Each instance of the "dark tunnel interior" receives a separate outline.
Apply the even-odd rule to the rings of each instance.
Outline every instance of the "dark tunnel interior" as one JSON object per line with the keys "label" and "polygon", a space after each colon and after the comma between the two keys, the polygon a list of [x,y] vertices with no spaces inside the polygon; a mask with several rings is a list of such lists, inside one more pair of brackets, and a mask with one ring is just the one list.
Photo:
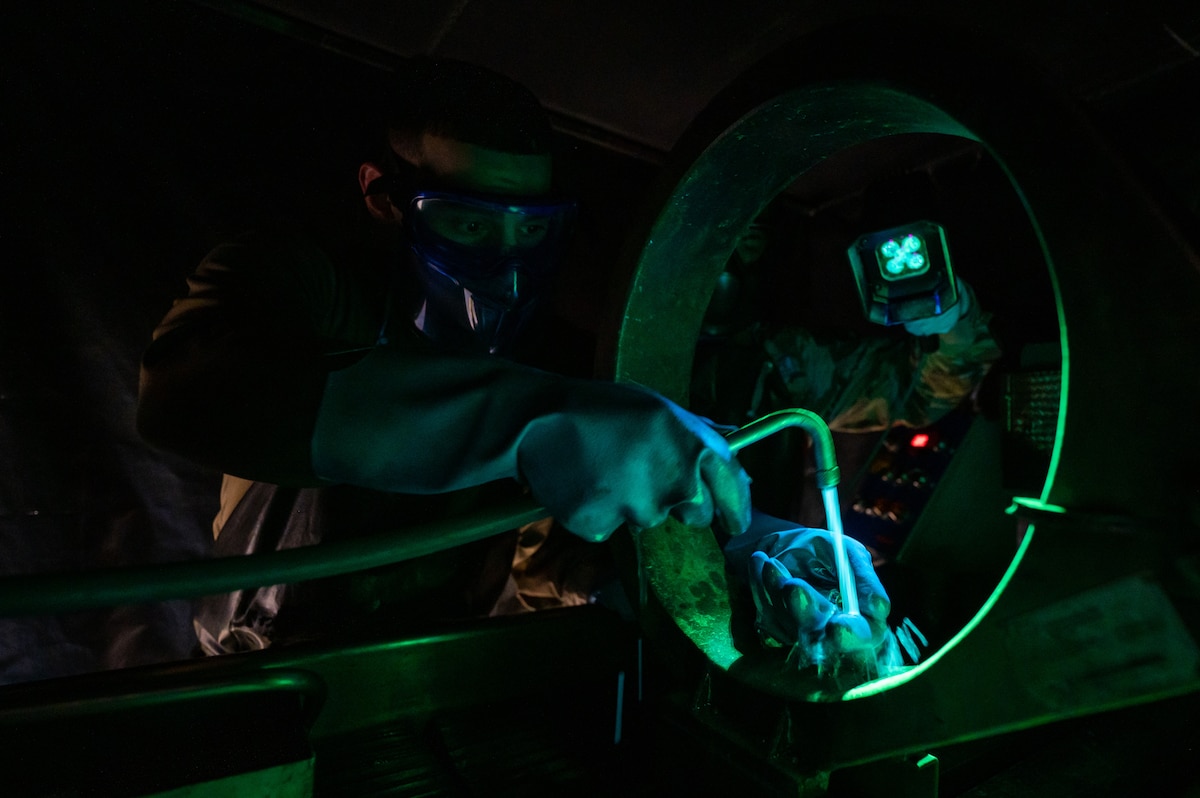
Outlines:
{"label": "dark tunnel interior", "polygon": [[[229,14],[202,2],[131,2],[9,13],[3,67],[7,259],[0,271],[0,576],[60,573],[210,557],[220,475],[148,446],[134,430],[139,360],[154,328],[201,258],[216,244],[247,229],[288,225],[330,236],[367,237],[354,170],[379,150],[377,93],[386,78],[379,66],[289,34],[267,16]],[[1036,433],[1011,429],[1013,392],[1033,391],[1061,370],[1060,325],[1052,280],[1020,197],[986,146],[954,136],[891,136],[843,151],[798,178],[769,207],[773,235],[760,262],[742,278],[738,323],[800,324],[829,335],[901,336],[863,319],[844,252],[856,234],[920,217],[935,218],[948,229],[956,269],[986,306],[1004,356],[967,404],[931,427],[835,437],[844,478],[841,500],[848,532],[869,544],[900,615],[918,618],[936,648],[955,635],[992,593],[1017,545],[1017,529],[933,579],[923,548],[922,510],[932,499],[895,488],[916,467],[915,434],[961,446],[977,418],[1004,429],[1004,459],[986,462],[991,502],[1038,495],[1051,460],[1053,417],[1038,415]],[[598,655],[596,670],[549,691],[551,708],[478,682],[420,722],[405,717],[384,732],[332,734],[318,751],[318,794],[368,795],[388,773],[411,779],[409,794],[525,794],[508,779],[571,795],[650,795],[672,783],[704,791],[707,772],[691,760],[707,744],[672,718],[629,719],[626,746],[611,754],[610,662]],[[982,796],[992,787],[1029,795],[1196,794],[1194,699],[1184,695],[1165,709],[1145,708],[949,746],[943,751],[940,794]],[[624,299],[623,250],[667,153],[631,155],[572,134],[562,125],[559,181],[580,200],[580,228],[546,314],[554,333],[528,354],[536,365],[583,377],[602,371],[603,342]],[[0,685],[52,686],[109,671],[149,672],[196,658],[189,600],[0,620]],[[1200,58],[1090,103],[1086,110],[1111,147],[1193,249],[1200,247],[1200,127],[1191,106],[1200,86]],[[763,509],[817,527],[824,517],[803,435],[789,432],[743,456]],[[263,717],[289,722],[295,708],[271,695],[258,719],[229,742],[284,761],[304,747]],[[783,784],[761,773],[749,789],[776,794],[874,795],[887,775],[850,769],[831,783]],[[546,613],[546,636],[591,651],[589,609]],[[540,633],[523,617],[508,644],[453,650],[467,659],[518,646]],[[630,627],[605,618],[594,626],[621,643],[619,659],[642,644]],[[86,741],[86,729],[70,739],[81,761],[102,769],[110,750]],[[222,706],[197,711],[197,728],[219,732],[230,724]],[[755,762],[722,752],[723,774],[755,769]],[[689,687],[664,687],[671,701],[704,703]],[[909,761],[902,779],[925,783]],[[121,782],[131,796],[151,783]],[[735,426],[750,419],[713,416]],[[304,666],[284,654],[281,667]]]}

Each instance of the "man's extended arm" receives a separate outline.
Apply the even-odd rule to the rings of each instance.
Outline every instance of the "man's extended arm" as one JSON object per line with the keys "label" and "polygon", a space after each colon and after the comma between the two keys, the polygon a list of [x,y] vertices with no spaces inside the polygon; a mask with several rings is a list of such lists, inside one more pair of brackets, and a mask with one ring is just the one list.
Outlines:
{"label": "man's extended arm", "polygon": [[749,515],[748,480],[721,437],[693,415],[648,390],[600,381],[572,379],[516,365],[496,357],[447,354],[413,339],[402,344],[376,342],[381,314],[371,313],[371,296],[339,284],[336,273],[296,260],[292,277],[264,259],[233,269],[226,252],[224,265],[211,257],[192,282],[191,292],[165,319],[143,363],[138,427],[150,442],[227,473],[278,484],[348,483],[391,492],[436,493],[505,478],[519,479],[571,532],[589,539],[604,539],[623,522],[650,527],[672,514],[691,525],[706,525],[716,517],[735,535],[747,526]]}

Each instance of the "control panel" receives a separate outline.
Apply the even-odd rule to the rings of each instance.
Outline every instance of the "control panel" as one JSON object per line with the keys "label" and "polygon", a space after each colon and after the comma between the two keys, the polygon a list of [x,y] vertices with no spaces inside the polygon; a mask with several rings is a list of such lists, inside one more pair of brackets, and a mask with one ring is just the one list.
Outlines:
{"label": "control panel", "polygon": [[933,425],[922,428],[897,427],[888,432],[868,464],[853,496],[843,511],[843,523],[846,533],[872,548],[880,559],[891,559],[898,553],[949,465],[954,453],[966,434],[973,416],[966,408],[952,412]]}

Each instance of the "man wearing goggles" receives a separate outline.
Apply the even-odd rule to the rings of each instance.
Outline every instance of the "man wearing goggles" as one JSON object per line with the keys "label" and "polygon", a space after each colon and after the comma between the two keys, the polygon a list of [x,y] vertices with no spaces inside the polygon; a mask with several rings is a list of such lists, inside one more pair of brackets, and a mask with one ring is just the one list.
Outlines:
{"label": "man wearing goggles", "polygon": [[[399,79],[383,160],[361,165],[357,179],[368,213],[396,246],[385,259],[354,261],[291,240],[242,242],[218,248],[206,258],[157,330],[142,363],[138,428],[151,443],[224,472],[215,554],[230,555],[394,530],[444,513],[495,487],[527,490],[569,533],[540,538],[562,555],[563,540],[603,541],[620,526],[653,527],[670,518],[737,537],[751,525],[749,481],[724,440],[706,421],[648,390],[603,381],[569,378],[518,365],[504,357],[563,257],[575,206],[552,195],[551,130],[544,111],[528,91],[493,73],[455,62],[415,62]],[[274,640],[353,632],[358,622],[372,628],[494,611],[511,595],[513,574],[531,572],[524,531],[513,535],[328,583],[279,586],[203,599],[195,621],[201,649],[211,654],[265,647]],[[834,635],[847,656],[875,646],[888,609],[881,588],[862,597],[872,626]],[[751,576],[760,593],[788,596],[815,577],[803,570],[787,578],[789,559],[764,566],[768,549]],[[814,601],[777,619],[780,628],[804,627],[815,640],[832,622],[823,604]],[[802,529],[801,543],[816,552],[823,537]],[[739,552],[762,548],[743,536]],[[515,601],[506,610],[533,608]]]}
{"label": "man wearing goggles", "polygon": [[[408,254],[423,295],[414,317],[415,326],[428,338],[448,347],[492,354],[507,353],[562,260],[575,216],[574,201],[431,189],[444,181],[395,156],[389,158],[389,174],[372,179],[365,189],[369,210],[385,220],[398,213],[408,245]],[[391,207],[383,210],[370,198],[385,195]]]}
{"label": "man wearing goggles", "polygon": [[[552,133],[546,113],[527,90],[496,74],[458,62],[414,61],[397,78],[395,96],[388,100],[387,157],[360,166],[357,180],[369,215],[392,245],[385,257],[351,257],[343,247],[311,245],[303,236],[241,241],[214,249],[189,280],[189,294],[172,305],[143,358],[137,428],[150,443],[224,473],[215,554],[229,555],[395,530],[478,501],[481,491],[527,490],[563,528],[585,541],[602,541],[623,524],[648,528],[672,516],[691,526],[715,525],[737,535],[750,523],[748,480],[722,437],[702,420],[654,393],[636,387],[548,373],[502,359],[562,260],[575,205],[552,197]],[[279,586],[206,599],[197,614],[197,633],[206,654],[257,648],[284,637],[351,633],[354,620],[390,623],[486,612],[506,586],[516,538],[510,536],[499,587],[484,581],[492,554],[467,545],[333,584]]]}

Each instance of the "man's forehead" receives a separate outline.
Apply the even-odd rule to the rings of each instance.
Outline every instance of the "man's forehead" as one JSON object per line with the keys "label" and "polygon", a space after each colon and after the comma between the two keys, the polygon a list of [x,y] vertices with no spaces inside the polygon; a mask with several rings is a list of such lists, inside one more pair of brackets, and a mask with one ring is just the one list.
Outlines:
{"label": "man's forehead", "polygon": [[525,155],[504,152],[439,136],[426,134],[422,141],[422,166],[457,188],[484,193],[503,194],[518,196],[533,196],[549,194],[551,186],[551,157],[547,155]]}

